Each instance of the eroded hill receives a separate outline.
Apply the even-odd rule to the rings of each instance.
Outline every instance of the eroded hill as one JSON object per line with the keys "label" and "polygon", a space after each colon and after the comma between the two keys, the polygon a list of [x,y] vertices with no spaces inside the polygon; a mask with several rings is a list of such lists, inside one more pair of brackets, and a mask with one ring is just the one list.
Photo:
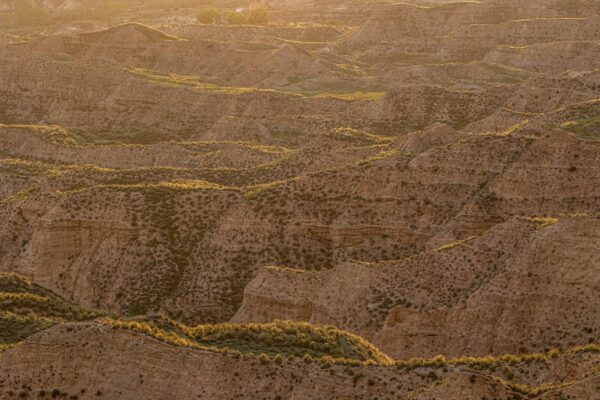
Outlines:
{"label": "eroded hill", "polygon": [[[597,272],[600,265],[600,72],[597,66],[600,10],[597,2],[568,0],[452,2],[362,2],[335,0],[270,2],[270,25],[197,24],[192,18],[197,9],[184,4],[171,8],[133,3],[112,20],[58,22],[69,2],[43,3],[53,19],[38,27],[0,27],[0,271],[17,273],[34,283],[4,293],[1,341],[17,345],[0,356],[0,378],[9,384],[5,397],[34,394],[91,397],[98,391],[108,397],[171,396],[179,398],[313,398],[315,391],[327,398],[441,398],[449,392],[456,398],[587,398],[597,385],[595,347],[582,347],[598,342]],[[306,328],[308,336],[321,329],[342,329],[349,341],[315,349],[286,334],[284,325]],[[212,363],[218,366],[201,380],[211,385],[182,384],[170,395],[159,381],[190,373],[176,359],[186,359],[199,372]],[[313,359],[328,357],[390,364],[388,359],[433,358],[441,354],[447,359],[382,366],[322,364],[300,361],[309,348]],[[228,324],[262,324],[261,337],[243,334]],[[481,370],[483,357],[505,354],[526,357],[491,361],[494,370]],[[338,345],[346,351],[354,338],[367,347],[351,353],[331,351]],[[135,360],[136,369],[109,363],[113,357]],[[71,359],[68,346],[95,342]],[[125,390],[122,384],[140,379],[144,387]],[[249,378],[259,383],[255,394],[244,390]],[[35,306],[49,303],[49,311],[36,315]],[[278,354],[293,357],[278,364],[270,359]],[[53,367],[34,371],[31,366],[41,361]],[[253,356],[222,355],[223,348]],[[155,342],[157,331],[171,341]],[[88,370],[97,363],[99,376]],[[261,352],[271,361],[256,359]]]}
{"label": "eroded hill", "polygon": [[[478,358],[471,357],[392,360],[363,339],[331,327],[280,321],[267,324],[238,325],[234,324],[186,326],[161,316],[120,320],[104,316],[102,312],[86,310],[17,275],[3,274],[0,278],[0,323],[4,333],[0,347],[0,397],[5,398],[87,398],[96,397],[133,399],[142,396],[149,398],[307,398],[370,398],[374,395],[386,399],[408,396],[419,399],[441,399],[448,395],[468,399],[492,396],[509,399],[538,398],[542,399],[586,396],[593,392],[600,376],[597,368],[599,347],[593,344],[562,351],[555,349],[544,353]],[[253,380],[252,388],[248,390],[248,379]],[[189,372],[181,376],[182,366]],[[22,329],[15,335],[17,325]]]}

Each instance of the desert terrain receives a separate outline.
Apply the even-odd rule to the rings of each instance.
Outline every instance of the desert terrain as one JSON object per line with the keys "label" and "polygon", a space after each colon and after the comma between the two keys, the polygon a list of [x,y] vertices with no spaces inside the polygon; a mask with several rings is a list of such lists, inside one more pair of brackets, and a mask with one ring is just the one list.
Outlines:
{"label": "desert terrain", "polygon": [[418,399],[423,400],[600,399],[600,138],[600,2],[593,0],[368,1],[346,0],[191,1],[0,0],[0,399]]}

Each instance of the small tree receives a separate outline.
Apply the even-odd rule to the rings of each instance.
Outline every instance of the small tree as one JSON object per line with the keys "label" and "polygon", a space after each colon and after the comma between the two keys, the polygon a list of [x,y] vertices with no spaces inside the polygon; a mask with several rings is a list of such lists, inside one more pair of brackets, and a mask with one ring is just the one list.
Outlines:
{"label": "small tree", "polygon": [[261,353],[259,356],[259,361],[260,359],[261,364],[267,364],[271,362],[271,358],[266,354],[265,353]]}
{"label": "small tree", "polygon": [[248,19],[248,23],[254,25],[267,25],[269,22],[269,17],[268,10],[264,7],[258,6],[252,8],[249,13]]}
{"label": "small tree", "polygon": [[196,16],[197,22],[204,24],[213,24],[217,23],[220,17],[220,11],[213,7],[202,7],[198,12]]}
{"label": "small tree", "polygon": [[248,19],[247,16],[241,13],[240,13],[233,12],[228,14],[227,19],[229,25],[243,25],[248,23]]}

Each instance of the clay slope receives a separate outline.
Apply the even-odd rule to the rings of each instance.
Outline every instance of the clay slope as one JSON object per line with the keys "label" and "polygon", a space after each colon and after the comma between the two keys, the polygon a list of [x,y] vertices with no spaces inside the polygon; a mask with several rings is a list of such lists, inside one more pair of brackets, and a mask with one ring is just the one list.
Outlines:
{"label": "clay slope", "polygon": [[[592,249],[597,247],[600,238],[598,222],[575,219],[559,222],[533,235],[529,240],[526,248],[518,252],[515,258],[491,277],[473,285],[472,290],[463,302],[429,311],[423,310],[415,311],[402,306],[392,309],[381,332],[377,335],[375,341],[385,349],[397,348],[398,355],[406,356],[421,353],[436,354],[443,350],[451,355],[501,353],[513,348],[525,353],[533,348],[566,347],[594,342],[598,328],[596,324],[598,311],[592,298],[597,286],[595,268],[600,262],[594,258]],[[561,249],[560,256],[555,253],[557,248]]]}
{"label": "clay slope", "polygon": [[[209,140],[219,139],[275,141],[269,137],[283,131],[298,135],[303,126],[310,132],[342,126],[361,127],[368,112],[366,108],[379,94],[371,95],[362,92],[324,93],[301,93],[293,91],[279,91],[233,86],[218,86],[198,76],[187,76],[120,65],[106,60],[90,63],[60,61],[41,56],[29,62],[19,56],[2,57],[2,117],[4,123],[39,124],[53,124],[80,128],[100,136],[106,135],[127,141],[127,137],[119,138],[126,130],[131,135],[161,135],[165,138],[185,138],[194,137]],[[254,78],[260,81],[268,78],[279,81],[295,74],[291,72],[284,77],[266,76]],[[36,87],[43,82],[45,89],[40,93]],[[292,56],[296,56],[296,50],[288,48]],[[255,70],[248,65],[248,71]],[[308,56],[300,52],[300,57]]]}
{"label": "clay slope", "polygon": [[0,398],[284,398],[539,399],[594,398],[598,384],[598,280],[600,233],[600,72],[597,68],[600,29],[597,0],[485,0],[477,2],[412,1],[407,3],[347,0],[269,2],[271,23],[264,26],[194,24],[196,9],[185,3],[134,3],[114,20],[55,22],[64,12],[53,8],[51,24],[38,27],[15,27],[0,25],[0,272],[20,274],[0,276]]}
{"label": "clay slope", "polygon": [[[136,399],[142,396],[149,399],[172,397],[183,399],[199,398],[204,399],[262,398],[267,396],[272,398],[307,399],[317,395],[321,398],[337,398],[351,396],[357,398],[370,398],[374,395],[390,399],[405,394],[410,390],[427,389],[432,383],[418,373],[402,374],[392,369],[388,370],[374,367],[353,368],[330,366],[324,369],[320,365],[306,364],[302,361],[264,364],[256,359],[239,358],[173,347],[145,337],[107,327],[85,326],[76,327],[64,326],[35,337],[0,356],[0,370],[10,365],[10,370],[1,370],[3,394],[6,399],[24,393],[23,399],[40,395],[50,398],[55,389],[64,396]],[[470,390],[474,393],[509,394],[509,390],[486,378],[479,378]],[[453,372],[441,379],[458,395],[467,393],[457,382],[468,381],[468,373]],[[183,364],[190,371],[184,378],[179,372]],[[70,349],[77,349],[77,356],[73,358],[66,356]],[[253,381],[252,389],[248,389],[247,380]],[[170,384],[164,385],[166,379]]]}
{"label": "clay slope", "polygon": [[[398,4],[382,4],[360,28],[343,38],[338,44],[341,49],[359,54],[362,59],[368,62],[389,59],[416,64],[427,62],[465,62],[479,60],[491,51],[495,52],[501,46],[523,47],[538,44],[550,45],[557,42],[597,40],[600,33],[597,28],[598,6],[594,1],[583,1],[576,4],[568,4],[554,1],[516,2],[483,1],[479,2],[457,2],[428,5]],[[554,59],[554,63],[569,62],[571,57],[565,57],[561,60]],[[541,67],[543,62],[535,65]]]}
{"label": "clay slope", "polygon": [[[393,361],[363,339],[330,327],[279,321],[270,324],[236,325],[229,324],[188,327],[160,316],[122,320],[100,317],[101,313],[83,309],[16,275],[2,274],[0,278],[0,323],[3,329],[0,338],[0,378],[2,398],[140,398],[156,399],[172,396],[179,398],[259,398],[266,397],[302,399],[318,397],[335,398],[351,396],[355,398],[370,398],[374,395],[389,399],[407,395],[419,399],[442,399],[449,395],[469,399],[491,396],[519,399],[526,395],[535,398],[551,393],[571,392],[590,393],[590,382],[597,380],[597,345],[518,356],[506,355],[500,357],[448,359],[442,357]],[[183,364],[189,372],[183,378],[180,372]],[[253,382],[252,390],[248,390],[247,381],[251,377]],[[562,372],[568,363],[569,373]],[[163,385],[167,378],[171,384]]]}
{"label": "clay slope", "polygon": [[319,42],[323,43],[335,40],[341,35],[340,30],[330,26],[310,26],[306,27],[284,26],[257,26],[239,25],[230,27],[222,25],[205,25],[191,24],[189,25],[177,26],[173,31],[177,35],[188,39],[233,42],[243,41],[246,42],[267,41],[271,40],[276,41],[280,40],[300,42]]}
{"label": "clay slope", "polygon": [[[220,354],[177,347],[128,331],[100,325],[85,324],[61,326],[35,336],[19,345],[0,354],[0,366],[3,398],[110,398],[137,399],[141,395],[151,400],[168,397],[212,399],[217,398],[286,398],[295,399],[352,397],[357,399],[377,397],[387,399],[409,396],[416,399],[479,399],[483,397],[514,399],[556,399],[572,396],[588,398],[594,394],[599,377],[594,365],[598,362],[597,347],[574,349],[564,353],[554,352],[517,357],[509,356],[496,359],[446,360],[442,358],[399,362],[394,366],[380,366],[342,365],[301,360],[274,361],[230,354]],[[189,371],[184,377],[178,372],[183,364]],[[252,389],[248,389],[247,379],[252,379]],[[164,385],[165,378],[172,384]]]}
{"label": "clay slope", "polygon": [[[483,233],[492,226],[513,217],[560,216],[584,212],[591,217],[598,215],[598,185],[584,185],[597,179],[597,144],[559,133],[537,139],[530,138],[485,136],[464,138],[442,126],[399,142],[353,131],[340,155],[348,154],[360,139],[377,147],[374,154],[356,152],[356,161],[338,169],[325,169],[299,176],[315,153],[310,147],[298,151],[298,162],[294,167],[295,153],[270,166],[228,171],[205,169],[178,170],[160,169],[135,171],[72,165],[61,166],[25,160],[5,159],[5,175],[14,187],[4,201],[3,269],[17,271],[90,306],[132,313],[161,309],[195,322],[223,320],[232,316],[240,304],[243,288],[265,264],[306,269],[330,268],[351,258],[370,262],[397,259]],[[343,143],[343,132],[332,136]]]}
{"label": "clay slope", "polygon": [[[373,338],[374,342],[390,354],[402,358],[442,354],[456,357],[463,354],[480,355],[529,351],[533,349],[582,345],[594,340],[597,329],[592,297],[594,291],[597,260],[590,259],[594,247],[598,245],[598,220],[586,218],[567,218],[563,220],[522,220],[499,225],[482,235],[442,246],[432,251],[405,260],[374,263],[347,263],[327,272],[311,273],[266,267],[246,289],[243,305],[234,318],[235,321],[266,321],[286,315],[294,319],[334,324]],[[557,257],[550,249],[574,249]]]}
{"label": "clay slope", "polygon": [[[333,128],[348,127],[385,134],[403,133],[441,122],[460,128],[472,123],[501,131],[509,127],[490,125],[497,120],[513,122],[516,116],[496,115],[505,108],[520,112],[547,112],[574,102],[594,100],[597,96],[597,85],[573,94],[573,77],[545,83],[542,92],[558,91],[552,102],[532,110],[530,105],[547,98],[526,96],[529,107],[516,107],[526,93],[539,91],[540,80],[552,81],[549,77],[537,77],[540,72],[558,73],[568,70],[586,71],[593,68],[593,52],[597,32],[587,27],[597,25],[587,20],[551,18],[539,20],[550,26],[531,29],[513,28],[530,45],[524,48],[506,47],[523,41],[501,38],[483,48],[478,55],[468,60],[442,56],[439,48],[398,49],[403,39],[393,39],[393,46],[374,47],[363,54],[341,54],[333,44],[336,38],[326,37],[327,47],[307,47],[296,41],[285,41],[286,29],[309,35],[313,27],[256,28],[196,27],[231,32],[242,30],[258,31],[256,42],[248,42],[242,37],[227,42],[193,38],[186,40],[140,24],[127,24],[84,34],[50,36],[0,47],[2,76],[0,83],[3,123],[53,125],[77,128],[101,139],[135,142],[156,138],[216,140],[250,140],[275,144],[300,144],[302,135],[319,133]],[[484,31],[452,37],[459,47],[440,42],[435,33],[424,32],[415,40],[444,47],[444,54],[453,51],[463,54],[488,33]],[[481,6],[469,4],[428,8],[403,5],[420,13],[456,18],[458,27],[472,26],[458,10]],[[549,30],[558,34],[567,31],[581,32],[578,37],[539,37]],[[266,44],[261,36],[268,29],[284,42]],[[495,26],[499,32],[506,33],[521,22],[509,26]],[[566,52],[570,54],[557,64],[555,55]],[[455,62],[428,66],[434,60]],[[395,13],[383,12],[386,18],[394,18]],[[430,22],[419,26],[446,26]],[[573,24],[573,29],[565,27],[562,23]]]}

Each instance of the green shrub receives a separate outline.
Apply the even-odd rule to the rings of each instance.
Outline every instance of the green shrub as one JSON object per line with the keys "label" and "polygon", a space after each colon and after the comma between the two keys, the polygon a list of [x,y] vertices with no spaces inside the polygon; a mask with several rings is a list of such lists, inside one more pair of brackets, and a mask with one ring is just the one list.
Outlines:
{"label": "green shrub", "polygon": [[204,24],[214,24],[219,22],[221,14],[219,10],[213,7],[202,7],[198,12],[196,16],[197,22]]}
{"label": "green shrub", "polygon": [[229,25],[243,25],[248,23],[248,18],[245,14],[233,12],[227,15],[227,21]]}
{"label": "green shrub", "polygon": [[268,10],[264,7],[258,6],[252,8],[249,13],[249,15],[247,19],[247,23],[253,25],[267,25],[269,22],[269,17]]}
{"label": "green shrub", "polygon": [[259,361],[260,359],[261,364],[267,364],[271,362],[271,358],[266,354],[265,353],[261,353],[259,356]]}

